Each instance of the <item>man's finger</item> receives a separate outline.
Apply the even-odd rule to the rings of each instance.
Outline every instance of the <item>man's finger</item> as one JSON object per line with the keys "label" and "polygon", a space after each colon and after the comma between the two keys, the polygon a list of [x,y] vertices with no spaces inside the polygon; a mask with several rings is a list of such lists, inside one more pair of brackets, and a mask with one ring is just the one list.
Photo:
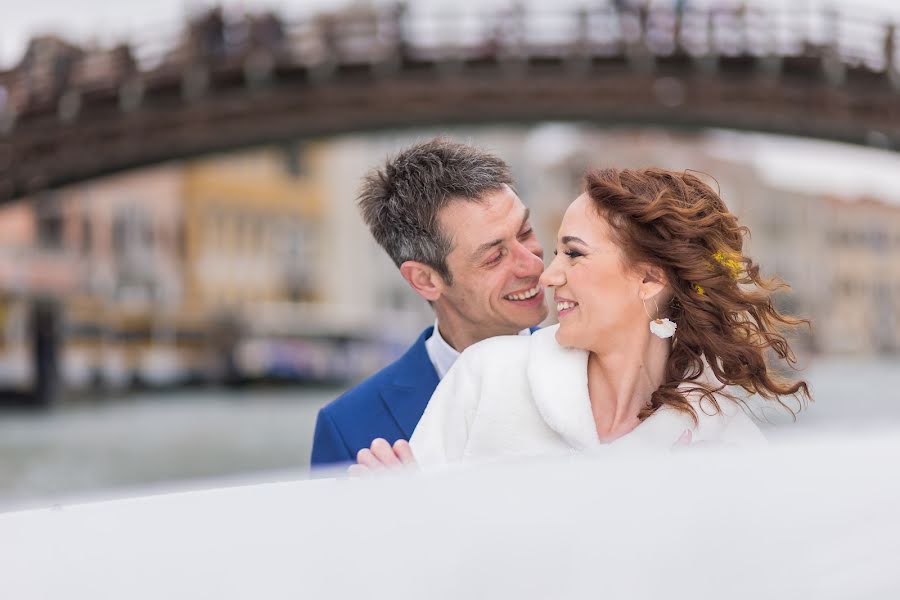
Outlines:
{"label": "man's finger", "polygon": [[393,449],[396,455],[404,465],[411,465],[416,464],[416,462],[409,443],[405,440],[397,440],[393,446]]}
{"label": "man's finger", "polygon": [[390,444],[384,438],[376,438],[371,445],[371,452],[381,463],[387,467],[395,467],[400,466],[401,463]]}
{"label": "man's finger", "polygon": [[357,463],[367,467],[370,469],[375,470],[383,469],[384,465],[380,461],[368,448],[362,448],[357,455]]}

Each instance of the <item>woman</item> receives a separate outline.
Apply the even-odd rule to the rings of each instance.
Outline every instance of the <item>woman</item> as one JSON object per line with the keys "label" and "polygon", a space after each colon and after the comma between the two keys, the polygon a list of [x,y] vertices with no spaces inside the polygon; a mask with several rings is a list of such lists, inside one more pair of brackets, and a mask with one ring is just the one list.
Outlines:
{"label": "woman", "polygon": [[[785,284],[760,277],[758,266],[741,252],[745,232],[717,194],[696,176],[657,169],[624,170],[604,169],[587,175],[585,192],[568,207],[558,234],[556,257],[542,275],[541,284],[553,290],[560,323],[527,337],[505,336],[488,339],[467,349],[440,383],[411,439],[412,455],[421,466],[570,450],[586,451],[603,447],[668,448],[688,440],[746,446],[764,444],[764,437],[745,411],[742,398],[751,393],[786,406],[784,396],[810,397],[805,381],[785,381],[774,372],[766,356],[793,366],[796,360],[779,328],[804,322],[780,314],[771,303],[771,293]],[[403,463],[411,460],[403,444],[394,448]]]}

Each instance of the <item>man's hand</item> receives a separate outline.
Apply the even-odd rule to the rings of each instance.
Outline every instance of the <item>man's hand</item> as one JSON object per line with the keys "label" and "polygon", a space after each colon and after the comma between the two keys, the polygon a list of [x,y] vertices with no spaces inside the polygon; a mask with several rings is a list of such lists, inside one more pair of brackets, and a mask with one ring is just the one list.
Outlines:
{"label": "man's hand", "polygon": [[373,441],[370,448],[364,448],[357,453],[357,464],[350,466],[348,470],[348,475],[357,476],[368,474],[374,471],[397,468],[417,464],[407,440],[397,440],[392,447],[384,438],[378,438]]}

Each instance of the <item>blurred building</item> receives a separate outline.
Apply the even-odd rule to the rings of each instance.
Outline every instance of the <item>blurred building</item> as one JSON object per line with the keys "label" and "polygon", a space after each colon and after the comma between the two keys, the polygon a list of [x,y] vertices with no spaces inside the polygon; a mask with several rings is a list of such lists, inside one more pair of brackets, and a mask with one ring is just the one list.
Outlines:
{"label": "blurred building", "polygon": [[825,309],[817,325],[823,339],[823,347],[829,350],[860,353],[900,352],[900,206],[890,205],[871,198],[850,199],[838,198],[824,198],[821,203],[827,229],[823,231],[829,251],[813,267],[830,273],[833,283],[830,293],[823,297]]}
{"label": "blurred building", "polygon": [[53,341],[59,332],[60,303],[75,292],[79,283],[82,265],[78,258],[67,254],[62,247],[49,241],[58,239],[62,221],[38,219],[38,207],[47,205],[47,197],[42,196],[39,200],[25,199],[13,204],[0,207],[0,390],[7,392],[14,391],[33,390],[42,396],[51,396],[55,390],[48,388],[35,389],[35,382],[54,380],[59,367],[59,362]]}
{"label": "blurred building", "polygon": [[184,207],[186,243],[185,251],[187,304],[227,313],[242,306],[270,304],[280,302],[315,302],[321,295],[317,279],[316,262],[322,228],[323,191],[315,176],[317,166],[306,163],[318,159],[315,151],[293,146],[288,150],[268,149],[193,161],[184,166]]}
{"label": "blurred building", "polygon": [[80,291],[107,304],[133,308],[137,310],[169,311],[180,304],[183,296],[182,275],[183,264],[182,235],[182,167],[173,165],[138,170],[63,189],[57,192],[55,200],[62,222],[58,243],[72,255],[82,257],[86,270]]}
{"label": "blurred building", "polygon": [[330,340],[315,342],[305,338],[330,338],[341,333],[333,316],[321,308],[325,299],[318,260],[323,250],[320,244],[330,237],[323,225],[324,192],[320,180],[323,146],[293,144],[235,153],[191,161],[184,166],[185,280],[186,289],[185,310],[207,316],[219,354],[218,363],[224,377],[232,380],[246,375],[327,376]]}
{"label": "blurred building", "polygon": [[180,166],[165,165],[107,177],[61,190],[54,195],[52,208],[60,222],[57,244],[70,256],[77,257],[83,264],[83,275],[77,293],[66,301],[66,336],[64,350],[64,378],[70,386],[80,387],[95,384],[118,387],[134,383],[167,383],[177,380],[178,362],[173,343],[181,317],[183,286],[182,178]]}
{"label": "blurred building", "polygon": [[720,182],[724,198],[751,232],[745,249],[761,267],[764,275],[775,275],[789,284],[790,289],[775,294],[776,305],[784,312],[810,319],[811,329],[802,328],[796,333],[801,344],[816,352],[866,354],[900,352],[900,206],[875,199],[826,196],[781,188],[768,181],[749,164],[719,161],[711,170]]}
{"label": "blurred building", "polygon": [[191,161],[184,167],[185,279],[185,311],[207,315],[223,378],[268,377],[303,379],[353,379],[365,376],[393,358],[429,319],[427,306],[409,290],[385,255],[375,244],[359,216],[355,201],[362,174],[378,160],[362,137],[284,144]]}

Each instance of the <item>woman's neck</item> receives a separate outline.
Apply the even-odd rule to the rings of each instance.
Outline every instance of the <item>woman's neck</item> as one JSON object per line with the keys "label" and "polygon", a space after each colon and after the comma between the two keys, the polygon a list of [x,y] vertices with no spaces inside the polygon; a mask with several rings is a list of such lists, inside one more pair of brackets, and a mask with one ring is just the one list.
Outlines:
{"label": "woman's neck", "polygon": [[599,438],[603,441],[611,441],[629,432],[640,423],[639,414],[648,403],[652,394],[664,381],[666,363],[670,352],[669,340],[660,339],[648,331],[644,334],[629,336],[629,342],[615,344],[615,347],[598,348],[589,352],[588,367],[588,385],[593,415]]}

